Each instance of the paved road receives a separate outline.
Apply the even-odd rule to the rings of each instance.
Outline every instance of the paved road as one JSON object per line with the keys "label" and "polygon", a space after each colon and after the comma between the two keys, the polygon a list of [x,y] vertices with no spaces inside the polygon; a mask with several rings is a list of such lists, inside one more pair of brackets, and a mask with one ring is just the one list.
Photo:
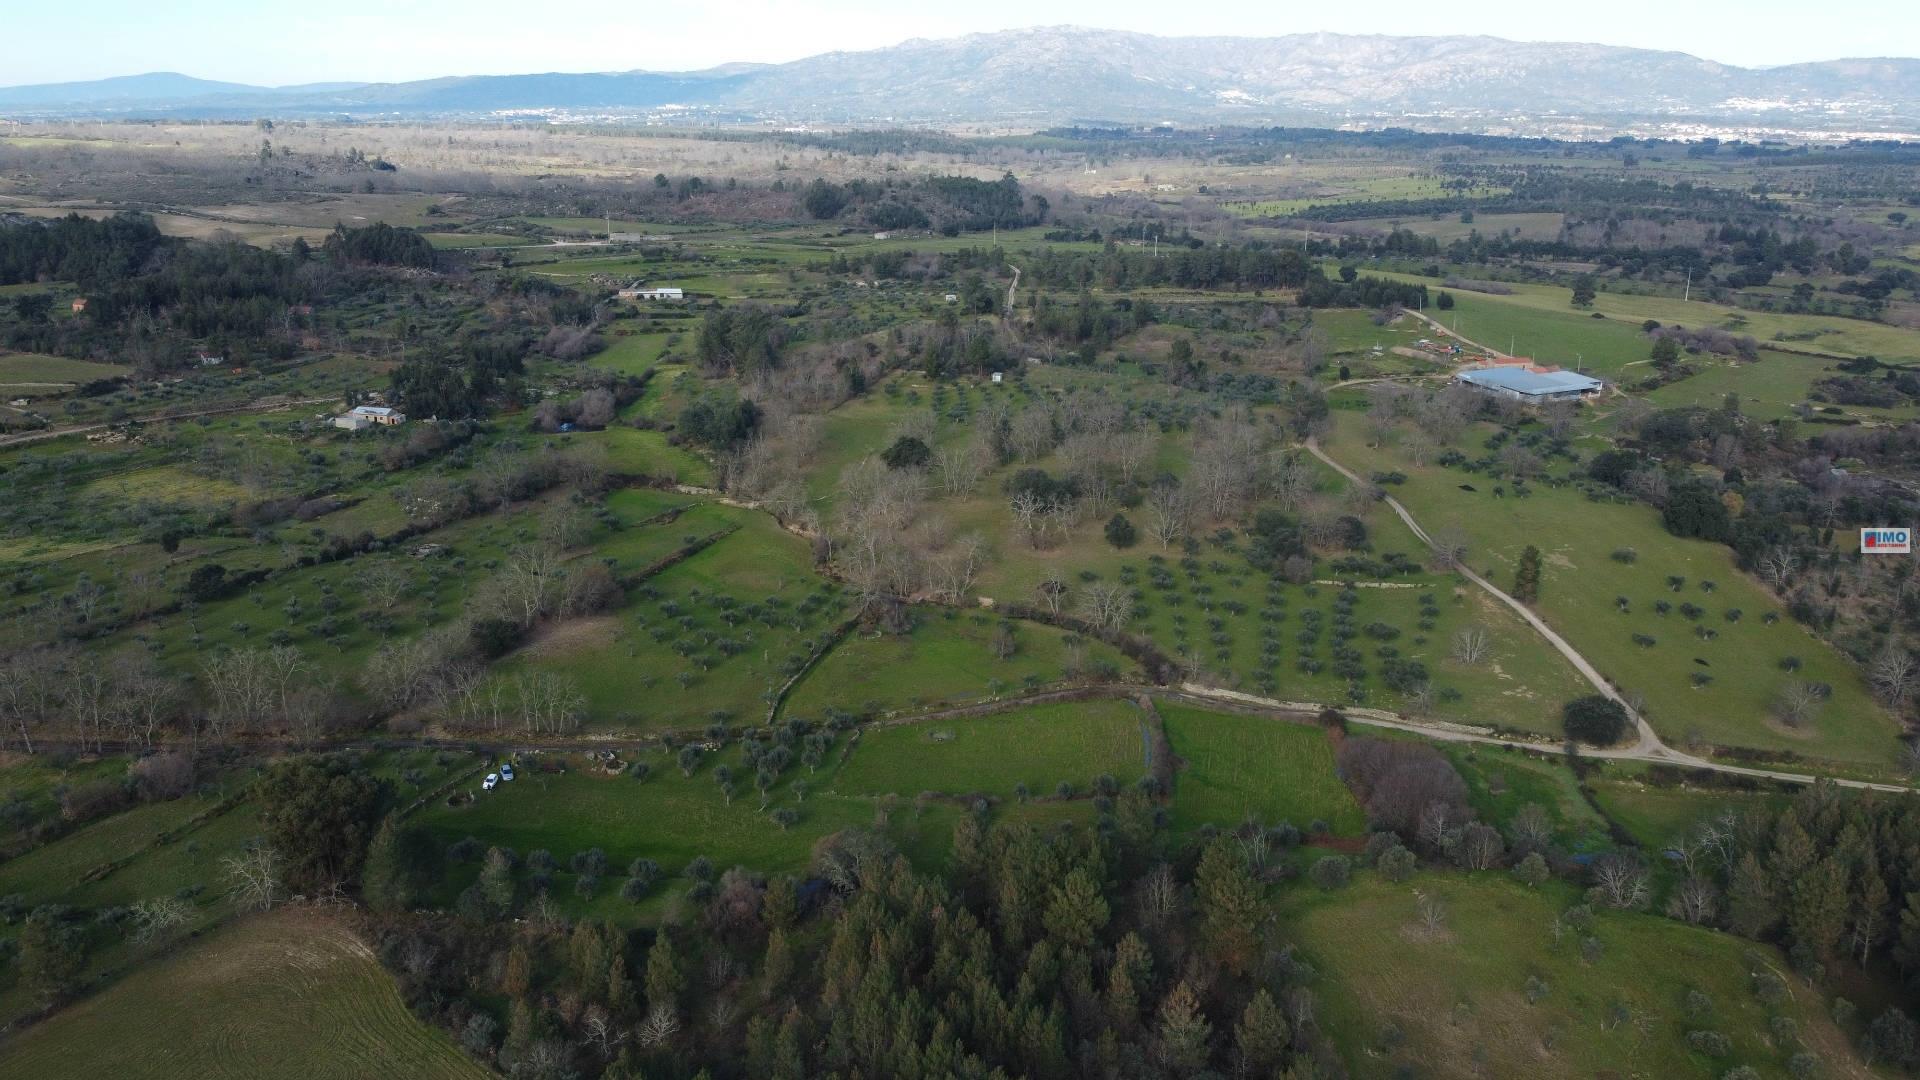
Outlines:
{"label": "paved road", "polygon": [[[1621,705],[1634,722],[1639,737],[1631,747],[1583,750],[1587,756],[1623,760],[1639,760],[1798,783],[1811,783],[1818,779],[1814,775],[1729,765],[1678,751],[1666,746],[1643,716],[1629,704],[1589,661],[1524,603],[1514,598],[1465,565],[1455,567],[1459,573],[1513,610],[1575,667],[1601,694]],[[1522,740],[1434,728],[1409,722],[1360,720],[1364,723],[1400,728],[1447,741],[1466,741],[1537,746]],[[1433,548],[1435,543],[1402,503],[1388,494],[1382,499],[1423,543]],[[1307,450],[1355,484],[1367,484],[1363,478],[1328,455],[1318,444],[1317,439],[1307,439]],[[1843,786],[1882,791],[1903,792],[1914,790],[1906,786],[1835,778],[1835,782]]]}

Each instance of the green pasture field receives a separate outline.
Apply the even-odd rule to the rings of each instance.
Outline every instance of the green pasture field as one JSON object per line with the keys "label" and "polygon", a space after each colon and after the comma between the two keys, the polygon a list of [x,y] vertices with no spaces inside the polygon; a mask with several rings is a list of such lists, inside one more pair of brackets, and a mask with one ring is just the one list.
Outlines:
{"label": "green pasture field", "polygon": [[[433,804],[409,820],[444,847],[471,835],[487,846],[509,846],[522,857],[544,848],[559,864],[552,893],[555,900],[576,910],[617,915],[635,908],[617,895],[629,862],[642,856],[656,860],[666,876],[653,890],[656,895],[682,889],[687,882],[677,877],[694,858],[705,855],[720,869],[740,864],[765,873],[797,872],[805,867],[814,841],[839,829],[872,824],[876,807],[870,800],[831,795],[825,791],[846,738],[838,737],[817,777],[796,761],[780,776],[765,810],[737,744],[703,756],[691,776],[683,776],[672,753],[636,750],[627,756],[651,766],[644,782],[627,773],[613,775],[589,763],[567,759],[562,772],[547,772],[540,759],[523,758],[516,780],[487,793],[474,788],[475,799],[464,805]],[[609,870],[597,894],[588,901],[575,894],[576,878],[569,868],[572,855],[597,847],[607,854]],[[478,864],[452,864],[446,867],[446,903],[478,873]],[[735,773],[735,791],[730,805],[715,779],[715,767],[723,763]],[[768,814],[781,808],[795,809],[801,817],[791,828],[782,829]],[[816,790],[799,799],[792,785],[803,780]]]}
{"label": "green pasture field", "polygon": [[1010,800],[1021,783],[1034,796],[1051,795],[1062,781],[1084,795],[1098,776],[1110,775],[1126,787],[1146,774],[1144,716],[1136,705],[1121,699],[1099,699],[1084,702],[1043,704],[980,717],[931,720],[923,723],[869,728],[861,733],[830,787],[834,793],[860,796],[911,795],[927,790],[952,795],[982,794]]}
{"label": "green pasture field", "polygon": [[[1551,934],[1555,914],[1576,902],[1573,890],[1558,885],[1530,891],[1499,872],[1474,875],[1427,873],[1397,885],[1363,873],[1352,887],[1329,893],[1297,886],[1279,904],[1281,927],[1317,970],[1319,1021],[1356,1075],[1388,1074],[1400,1064],[1434,1074],[1584,1078],[1600,1075],[1714,1078],[1743,1063],[1767,1078],[1786,1077],[1785,1060],[1804,1046],[1829,1063],[1852,1060],[1847,1036],[1828,1019],[1820,993],[1806,991],[1775,949],[1653,915],[1600,910],[1590,933],[1602,944],[1597,960],[1582,959],[1581,933]],[[1794,988],[1779,1006],[1764,1006],[1750,990],[1749,953]],[[1733,1044],[1730,1056],[1716,1060],[1690,1052],[1685,1038],[1690,1030],[1717,1030]],[[1434,896],[1446,907],[1445,925],[1436,933],[1416,921],[1418,895]],[[1769,1015],[1785,1015],[1797,1022],[1798,1038],[1777,1046],[1769,1032]],[[1711,999],[1711,1016],[1688,1017],[1685,999],[1695,989]],[[1546,984],[1544,996],[1529,1004],[1526,992],[1530,976]],[[1615,1004],[1627,1008],[1628,1022],[1609,1021]],[[1389,1024],[1399,1034],[1382,1039]]]}
{"label": "green pasture field", "polygon": [[136,1080],[183,1076],[354,1080],[374,1075],[483,1080],[490,1073],[464,1056],[450,1038],[413,1016],[371,951],[339,921],[309,912],[289,910],[245,919],[152,964],[138,968],[124,980],[15,1036],[0,1049],[0,1074],[56,1080],[110,1076]]}
{"label": "green pasture field", "polygon": [[435,248],[453,250],[461,249],[520,246],[534,244],[538,242],[527,237],[501,233],[460,233],[428,232],[423,234]]}
{"label": "green pasture field", "polygon": [[80,384],[97,380],[129,376],[133,372],[130,366],[72,359],[44,354],[0,352],[0,385],[23,384]]}
{"label": "green pasture field", "polygon": [[1729,811],[1741,815],[1751,810],[1768,809],[1777,810],[1789,802],[1792,796],[1779,792],[1756,792],[1686,786],[1664,787],[1651,786],[1625,770],[1610,768],[1607,774],[1589,781],[1595,796],[1613,819],[1617,821],[1646,849],[1655,853],[1672,847],[1699,824]]}
{"label": "green pasture field", "polygon": [[[1651,374],[1651,369],[1627,366],[1648,359],[1652,344],[1637,324],[1593,318],[1562,303],[1562,309],[1515,303],[1514,298],[1460,290],[1447,290],[1456,298],[1454,310],[1429,309],[1428,314],[1459,335],[1498,352],[1530,357],[1539,363],[1557,365],[1611,379],[1629,380]],[[1433,280],[1397,275],[1407,281],[1419,281],[1433,288]]]}
{"label": "green pasture field", "polygon": [[[617,334],[609,339],[606,348],[590,357],[588,362],[595,366],[622,374],[637,375],[652,367],[660,358],[666,347],[667,338],[673,335],[669,332],[643,332],[623,335]],[[688,321],[687,332],[697,332],[697,322]]]}
{"label": "green pasture field", "polygon": [[218,478],[197,475],[177,466],[166,465],[139,469],[103,478],[88,485],[84,492],[97,497],[171,504],[187,503],[214,506],[236,502],[250,494],[242,485]]}
{"label": "green pasture field", "polygon": [[1341,223],[1352,225],[1364,225],[1385,230],[1396,227],[1436,239],[1443,245],[1467,238],[1476,231],[1482,236],[1497,236],[1515,232],[1521,239],[1538,240],[1552,240],[1559,236],[1566,215],[1556,212],[1505,213],[1476,214],[1473,222],[1461,223],[1458,213],[1449,213],[1440,218],[1363,219]]}
{"label": "green pasture field", "polygon": [[[1576,309],[1570,305],[1571,288],[1544,284],[1511,284],[1512,294],[1502,295],[1456,292],[1459,332],[1488,346],[1505,349],[1504,340],[1486,340],[1480,333],[1499,338],[1510,328],[1521,335],[1519,353],[1570,367],[1571,355],[1545,353],[1544,344],[1556,340],[1550,324],[1533,324],[1514,313],[1520,311],[1582,319],[1597,326],[1610,325],[1637,335],[1645,320],[1694,328],[1722,328],[1756,338],[1763,346],[1775,336],[1817,332],[1817,349],[1842,355],[1873,355],[1884,361],[1920,360],[1920,336],[1900,327],[1835,316],[1762,312],[1702,301],[1600,290],[1591,310]],[[1386,272],[1383,276],[1433,285],[1433,280]],[[1559,342],[1563,351],[1581,348],[1582,340],[1566,339]],[[1587,352],[1587,363],[1604,372],[1598,352]],[[1508,309],[1503,318],[1485,305]],[[1480,314],[1478,323],[1468,322],[1472,311]],[[1537,336],[1524,328],[1537,325]],[[1453,314],[1433,311],[1434,317]]]}
{"label": "green pasture field", "polygon": [[570,442],[581,445],[598,445],[606,447],[606,463],[611,471],[623,475],[660,477],[695,486],[706,486],[712,484],[712,468],[705,458],[685,448],[671,445],[665,433],[657,430],[642,430],[617,424],[602,431],[572,433],[564,437]]}
{"label": "green pasture field", "polygon": [[[1775,351],[1762,351],[1758,363],[1734,363],[1690,358],[1689,363],[1699,368],[1698,373],[1645,394],[1648,401],[1665,408],[1694,406],[1718,409],[1730,392],[1738,396],[1743,413],[1764,420],[1781,419],[1794,415],[1793,405],[1807,404],[1824,412],[1832,406],[1810,400],[1812,383],[1839,372],[1831,361]],[[1917,409],[1911,405],[1888,409],[1849,405],[1837,407],[1844,416],[1867,420],[1912,420]]]}
{"label": "green pasture field", "polygon": [[1478,819],[1505,830],[1515,815],[1525,804],[1536,804],[1546,811],[1554,826],[1556,843],[1567,850],[1578,853],[1606,850],[1614,846],[1604,818],[1584,799],[1578,781],[1564,762],[1527,754],[1465,744],[1438,744],[1467,783],[1471,805]]}
{"label": "green pasture field", "polygon": [[31,906],[55,900],[80,884],[83,874],[118,859],[133,855],[153,843],[160,833],[180,827],[198,814],[212,808],[213,802],[195,796],[142,805],[95,822],[0,865],[0,896],[19,895]]}
{"label": "green pasture field", "polygon": [[[871,713],[981,700],[1055,683],[1068,677],[1069,652],[1065,633],[1047,625],[1021,622],[1015,624],[1016,653],[1003,661],[992,654],[990,641],[997,618],[988,612],[961,614],[948,609],[917,609],[917,625],[906,637],[856,632],[823,658],[795,687],[783,707],[783,714],[819,718],[832,708]],[[1105,662],[1124,672],[1133,666],[1105,643],[1083,641],[1086,664]]]}
{"label": "green pasture field", "polygon": [[1336,772],[1333,749],[1323,728],[1272,717],[1208,711],[1162,700],[1156,703],[1174,753],[1181,761],[1175,780],[1171,827],[1178,832],[1188,832],[1208,823],[1229,830],[1251,817],[1269,826],[1286,821],[1305,831],[1315,821],[1323,822],[1334,835],[1353,836],[1364,833],[1366,817]]}
{"label": "green pasture field", "polygon": [[[740,529],[647,581],[643,592],[630,594],[627,605],[613,614],[564,622],[502,663],[499,670],[508,675],[523,669],[554,672],[572,678],[588,700],[592,726],[622,729],[702,726],[716,709],[742,721],[763,719],[769,695],[785,682],[791,669],[839,622],[837,591],[813,573],[805,543],[758,513],[739,511],[728,514]],[[666,550],[678,548],[686,535],[712,535],[710,524],[684,519],[648,527],[659,535],[677,538]],[[712,599],[730,596],[737,604],[730,626]],[[777,603],[763,620],[744,609],[772,598]],[[618,549],[612,557],[631,563],[638,553]],[[718,641],[738,642],[737,654],[727,656]],[[815,593],[821,598],[803,612],[800,607]]]}
{"label": "green pasture field", "polygon": [[0,803],[12,808],[4,825],[0,825],[0,849],[15,855],[32,843],[30,833],[34,825],[56,819],[60,812],[59,790],[97,780],[118,780],[125,775],[126,761],[113,758],[91,759],[72,759],[47,755],[11,753],[0,754]]}
{"label": "green pasture field", "polygon": [[[1338,411],[1330,453],[1356,471],[1395,469],[1411,478],[1392,491],[1429,530],[1455,525],[1470,537],[1470,563],[1499,585],[1509,585],[1522,547],[1533,542],[1545,554],[1538,609],[1571,643],[1626,690],[1644,694],[1648,719],[1670,742],[1751,747],[1857,764],[1885,765],[1895,753],[1895,724],[1869,697],[1859,673],[1829,645],[1798,627],[1759,585],[1740,573],[1724,545],[1672,537],[1654,512],[1647,507],[1593,503],[1575,489],[1532,486],[1528,498],[1496,498],[1493,479],[1432,465],[1415,467],[1393,448],[1368,447],[1355,413]],[[1833,694],[1817,719],[1803,730],[1788,730],[1769,718],[1776,696],[1793,678],[1827,683]],[[1696,625],[1678,612],[1683,601],[1706,609]],[[1801,658],[1805,668],[1790,674],[1777,665],[1788,656]],[[1630,548],[1638,554],[1632,565],[1615,561],[1612,552]],[[1488,427],[1472,428],[1465,443],[1476,448]],[[1697,671],[1709,674],[1713,682],[1697,688],[1690,678]],[[1715,640],[1697,640],[1695,625],[1713,629]],[[1668,576],[1685,578],[1682,593],[1669,591]],[[1656,639],[1651,649],[1633,643],[1636,632]],[[1663,617],[1653,609],[1663,599],[1676,610]],[[1629,613],[1616,609],[1617,596],[1628,597]],[[1740,610],[1740,622],[1726,621],[1725,611]],[[1699,587],[1702,580],[1717,584],[1711,594]]]}
{"label": "green pasture field", "polygon": [[[1394,175],[1376,175],[1345,179],[1331,179],[1325,182],[1326,194],[1298,198],[1249,201],[1223,200],[1219,205],[1225,211],[1243,217],[1284,217],[1321,206],[1354,205],[1364,211],[1365,204],[1387,200],[1441,198],[1451,194],[1438,176]],[[1501,189],[1484,187],[1465,194],[1484,195],[1500,193]]]}

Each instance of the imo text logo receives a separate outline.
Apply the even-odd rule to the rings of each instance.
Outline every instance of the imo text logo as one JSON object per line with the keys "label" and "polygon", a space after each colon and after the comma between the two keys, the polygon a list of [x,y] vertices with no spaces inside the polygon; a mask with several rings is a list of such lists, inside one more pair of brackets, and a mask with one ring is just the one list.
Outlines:
{"label": "imo text logo", "polygon": [[1862,528],[1861,533],[1861,553],[1882,554],[1910,554],[1912,549],[1912,530],[1908,528]]}

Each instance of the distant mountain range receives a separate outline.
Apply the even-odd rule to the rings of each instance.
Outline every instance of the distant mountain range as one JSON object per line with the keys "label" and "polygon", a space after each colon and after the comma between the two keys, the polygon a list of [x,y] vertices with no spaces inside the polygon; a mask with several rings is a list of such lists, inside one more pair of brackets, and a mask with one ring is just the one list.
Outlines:
{"label": "distant mountain range", "polygon": [[1373,126],[1556,135],[1757,133],[1920,134],[1920,59],[1847,59],[1769,68],[1740,68],[1674,52],[1585,44],[1513,42],[1486,36],[1410,37],[1305,33],[1271,38],[1169,37],[1074,27],[1046,27],[904,43],[872,51],[828,53],[778,65],[734,64],[699,72],[629,72],[450,77],[399,83],[335,83],[271,88],[209,81],[171,73],[0,89],[0,116],[476,116],[534,112],[573,118],[646,116],[852,124],[1267,123]]}

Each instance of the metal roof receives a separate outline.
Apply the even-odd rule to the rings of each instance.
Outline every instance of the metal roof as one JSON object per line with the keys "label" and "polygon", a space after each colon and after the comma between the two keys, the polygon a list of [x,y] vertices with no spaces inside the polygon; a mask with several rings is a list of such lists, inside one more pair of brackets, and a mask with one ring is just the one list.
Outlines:
{"label": "metal roof", "polygon": [[1523,395],[1536,396],[1571,393],[1585,393],[1600,389],[1602,385],[1598,380],[1578,373],[1563,371],[1540,372],[1514,367],[1493,367],[1463,371],[1459,376],[1460,380],[1481,387],[1506,390]]}

